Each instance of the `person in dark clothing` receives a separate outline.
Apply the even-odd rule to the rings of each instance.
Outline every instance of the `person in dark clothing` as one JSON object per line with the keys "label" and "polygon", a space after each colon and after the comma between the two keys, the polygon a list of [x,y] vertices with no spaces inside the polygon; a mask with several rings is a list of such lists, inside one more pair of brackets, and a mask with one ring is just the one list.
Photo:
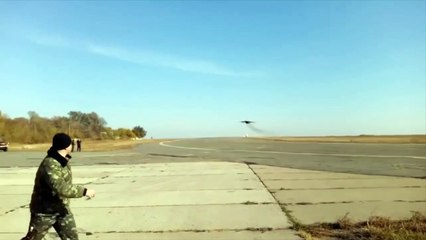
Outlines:
{"label": "person in dark clothing", "polygon": [[71,143],[72,149],[71,147],[71,152],[74,152],[75,144],[75,140],[73,137]]}
{"label": "person in dark clothing", "polygon": [[80,138],[78,138],[76,142],[77,142],[77,152],[81,152],[81,146],[82,142]]}
{"label": "person in dark clothing", "polygon": [[59,236],[63,240],[78,240],[78,235],[75,221],[69,206],[70,198],[80,198],[84,196],[92,199],[95,195],[95,191],[72,183],[72,174],[69,162],[71,158],[69,154],[71,151],[71,139],[67,134],[59,133],[53,137],[52,146],[47,152],[47,156],[42,161],[37,171],[35,179],[33,191],[30,204],[30,212],[31,214],[29,227],[26,236],[20,240],[42,240],[50,228],[54,227]]}

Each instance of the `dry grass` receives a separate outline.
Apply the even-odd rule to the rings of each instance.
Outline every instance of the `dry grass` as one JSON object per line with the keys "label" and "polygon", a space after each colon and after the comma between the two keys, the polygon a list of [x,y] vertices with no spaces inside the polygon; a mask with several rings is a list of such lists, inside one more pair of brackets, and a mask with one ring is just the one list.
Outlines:
{"label": "dry grass", "polygon": [[371,217],[369,220],[364,222],[354,223],[345,216],[336,223],[324,223],[305,226],[301,229],[305,236],[308,236],[312,239],[325,239],[348,240],[422,240],[426,239],[426,216],[417,212],[412,215],[411,219],[401,220],[390,220],[389,218],[379,217]]}
{"label": "dry grass", "polygon": [[[158,142],[165,141],[165,139],[144,139],[142,140],[87,140],[82,142],[82,150],[86,152],[101,151],[106,151],[123,150],[130,149],[139,144]],[[46,151],[50,147],[51,143],[44,143],[42,144],[11,144],[9,147],[10,151]]]}
{"label": "dry grass", "polygon": [[313,142],[336,143],[385,143],[408,144],[422,144],[426,143],[426,135],[360,135],[358,136],[326,136],[320,137],[322,136],[314,137],[316,136],[310,137],[263,137],[258,139],[264,139],[276,141],[293,142]]}

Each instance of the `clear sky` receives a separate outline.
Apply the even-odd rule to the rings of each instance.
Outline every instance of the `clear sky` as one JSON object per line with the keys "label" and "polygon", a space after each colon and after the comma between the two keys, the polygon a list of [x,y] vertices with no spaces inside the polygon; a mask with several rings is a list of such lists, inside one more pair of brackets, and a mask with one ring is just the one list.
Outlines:
{"label": "clear sky", "polygon": [[[0,1],[0,110],[11,118],[28,116],[28,111],[35,111],[44,117],[67,116],[68,111],[97,112],[112,128],[142,126],[148,131],[148,137],[205,137],[255,135],[285,135],[289,136],[381,134],[426,134],[426,124],[425,1],[116,1],[46,1]],[[240,120],[253,120],[256,131],[252,131],[242,124]]]}

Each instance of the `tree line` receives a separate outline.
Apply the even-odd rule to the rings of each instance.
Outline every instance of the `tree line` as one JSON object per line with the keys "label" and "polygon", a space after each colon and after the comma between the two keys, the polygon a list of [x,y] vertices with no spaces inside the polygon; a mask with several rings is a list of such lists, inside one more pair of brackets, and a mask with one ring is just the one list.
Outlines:
{"label": "tree line", "polygon": [[107,122],[95,112],[85,113],[78,111],[70,111],[67,116],[55,116],[51,118],[42,117],[34,111],[28,111],[28,118],[23,117],[11,118],[0,111],[0,137],[10,142],[15,142],[28,144],[49,142],[54,134],[58,132],[68,133],[71,137],[87,139],[95,139],[99,140],[106,139],[123,139],[142,138],[146,136],[146,132],[144,128],[140,126],[136,126],[132,129],[123,128],[113,129],[111,127],[107,127]]}

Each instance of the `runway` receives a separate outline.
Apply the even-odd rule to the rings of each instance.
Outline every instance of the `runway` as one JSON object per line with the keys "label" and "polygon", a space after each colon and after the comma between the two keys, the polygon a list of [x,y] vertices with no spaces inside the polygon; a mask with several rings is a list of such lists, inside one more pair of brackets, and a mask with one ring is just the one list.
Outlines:
{"label": "runway", "polygon": [[350,143],[297,143],[270,141],[262,139],[242,138],[208,138],[204,139],[189,139],[163,142],[159,145],[168,149],[157,148],[156,153],[160,152],[164,155],[194,159],[212,159],[226,161],[251,163],[274,166],[302,169],[365,174],[374,175],[401,176],[422,178],[426,177],[426,145],[422,144],[372,144]]}
{"label": "runway", "polygon": [[[114,164],[129,164],[171,162],[192,162],[215,161],[240,162],[300,169],[375,175],[398,176],[422,178],[426,178],[426,144],[373,144],[351,143],[299,143],[283,142],[251,138],[203,138],[201,139],[181,139],[156,143],[142,144],[130,150],[109,152],[79,152],[73,153],[73,165]],[[21,166],[37,166],[44,156],[43,152],[9,152],[0,154],[0,167]]]}
{"label": "runway", "polygon": [[[184,139],[139,145],[132,150],[103,152],[74,152],[72,160],[74,182],[95,189],[98,194],[92,201],[73,199],[73,211],[79,226],[78,230],[82,240],[107,239],[125,239],[129,240],[144,239],[269,239],[279,240],[300,238],[292,228],[295,219],[302,224],[312,224],[318,222],[334,222],[346,215],[355,221],[365,221],[372,216],[381,216],[393,219],[406,219],[414,212],[426,213],[424,192],[426,180],[412,177],[425,178],[425,145],[381,144],[341,144],[291,143],[245,138],[212,138],[208,139]],[[25,234],[29,214],[28,203],[31,194],[36,168],[44,156],[44,152],[12,152],[0,153],[0,196],[3,204],[0,208],[0,239],[18,239]],[[47,239],[58,239],[54,233],[50,233]],[[378,175],[408,176],[408,178],[383,176]],[[114,223],[98,219],[115,219]]]}

